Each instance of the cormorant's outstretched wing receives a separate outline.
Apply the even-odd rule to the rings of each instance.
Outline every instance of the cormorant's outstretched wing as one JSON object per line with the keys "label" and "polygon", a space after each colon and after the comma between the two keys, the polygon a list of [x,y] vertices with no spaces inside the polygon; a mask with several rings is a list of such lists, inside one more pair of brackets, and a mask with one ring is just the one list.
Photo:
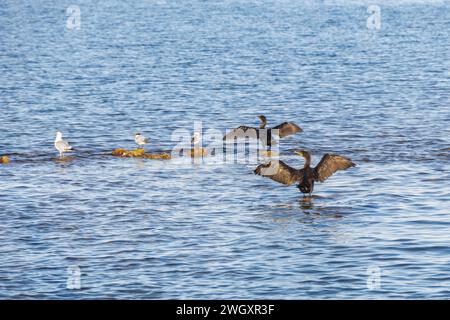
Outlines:
{"label": "cormorant's outstretched wing", "polygon": [[302,132],[304,130],[303,129],[299,127],[299,126],[292,122],[285,122],[281,124],[272,128],[278,130],[279,136],[281,138],[294,134],[298,132]]}
{"label": "cormorant's outstretched wing", "polygon": [[286,185],[291,185],[296,182],[302,180],[303,176],[303,169],[299,170],[291,167],[283,162],[279,160],[273,160],[267,163],[259,165],[254,171],[255,174],[265,176],[273,180]]}
{"label": "cormorant's outstretched wing", "polygon": [[337,171],[340,170],[344,170],[356,166],[350,159],[337,155],[325,154],[321,160],[315,168],[315,174],[316,172],[315,181],[323,182]]}
{"label": "cormorant's outstretched wing", "polygon": [[258,138],[258,129],[257,129],[253,127],[243,126],[239,126],[239,127],[234,129],[226,134],[223,138],[223,140],[227,140],[234,141],[234,138],[243,138],[247,137],[254,138]]}

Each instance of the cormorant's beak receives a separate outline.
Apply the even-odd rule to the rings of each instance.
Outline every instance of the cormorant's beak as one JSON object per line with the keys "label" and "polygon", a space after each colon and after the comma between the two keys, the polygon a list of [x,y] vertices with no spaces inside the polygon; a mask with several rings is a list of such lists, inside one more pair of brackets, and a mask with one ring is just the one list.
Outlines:
{"label": "cormorant's beak", "polygon": [[303,152],[301,151],[294,151],[294,153],[298,155],[303,156]]}

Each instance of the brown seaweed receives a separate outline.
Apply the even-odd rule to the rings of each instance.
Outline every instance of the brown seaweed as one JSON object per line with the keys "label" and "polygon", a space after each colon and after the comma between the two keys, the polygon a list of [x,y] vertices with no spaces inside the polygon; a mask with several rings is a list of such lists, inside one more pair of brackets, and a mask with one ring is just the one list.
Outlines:
{"label": "brown seaweed", "polygon": [[10,160],[8,156],[0,156],[0,164],[7,164],[11,161]]}
{"label": "brown seaweed", "polygon": [[206,157],[208,153],[207,149],[203,148],[194,148],[189,150],[190,151],[189,154],[191,158],[204,157]]}
{"label": "brown seaweed", "polygon": [[134,158],[135,157],[139,158],[152,159],[171,159],[171,155],[167,153],[145,153],[145,149],[141,148],[133,150],[128,150],[119,148],[112,151],[112,155],[114,156],[121,157],[130,157]]}

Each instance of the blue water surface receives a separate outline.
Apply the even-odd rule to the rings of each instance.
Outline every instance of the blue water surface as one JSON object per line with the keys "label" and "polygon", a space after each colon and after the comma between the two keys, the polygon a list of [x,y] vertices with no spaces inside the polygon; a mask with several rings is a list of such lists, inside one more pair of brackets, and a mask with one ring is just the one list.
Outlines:
{"label": "blue water surface", "polygon": [[[450,298],[450,3],[443,1],[381,1],[381,30],[367,29],[368,2],[362,1],[214,1],[185,0],[109,1],[1,0],[0,15],[0,155],[9,155],[11,163],[0,166],[0,299],[100,299],[109,298],[144,299],[214,299],[225,298],[337,299]],[[305,201],[295,187],[286,187],[252,173],[257,163],[191,163],[188,158],[165,161],[116,158],[109,155],[114,148],[134,148],[133,135],[137,130],[152,138],[147,151],[171,151],[175,129],[193,131],[194,122],[202,121],[203,129],[225,130],[243,124],[258,125],[258,114],[265,114],[272,125],[288,120],[298,123],[305,131],[280,141],[281,160],[300,168],[304,161],[291,151],[297,148],[311,150],[314,164],[328,151],[350,157],[358,166],[316,185],[313,200]],[[58,161],[52,140],[59,129],[77,150],[68,161]],[[80,8],[80,28],[68,29],[66,9],[73,4]],[[81,273],[81,289],[71,289],[69,269],[76,267]]]}

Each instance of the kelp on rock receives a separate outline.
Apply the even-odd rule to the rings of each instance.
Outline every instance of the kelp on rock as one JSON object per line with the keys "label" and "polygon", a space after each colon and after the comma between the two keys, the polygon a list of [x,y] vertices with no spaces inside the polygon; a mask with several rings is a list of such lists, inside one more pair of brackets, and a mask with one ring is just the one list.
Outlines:
{"label": "kelp on rock", "polygon": [[128,150],[119,148],[112,151],[112,155],[114,156],[121,157],[134,157],[150,159],[171,159],[171,155],[167,153],[145,153],[145,150],[141,148],[133,150]]}
{"label": "kelp on rock", "polygon": [[10,160],[8,156],[0,156],[0,164],[6,164],[10,162]]}

